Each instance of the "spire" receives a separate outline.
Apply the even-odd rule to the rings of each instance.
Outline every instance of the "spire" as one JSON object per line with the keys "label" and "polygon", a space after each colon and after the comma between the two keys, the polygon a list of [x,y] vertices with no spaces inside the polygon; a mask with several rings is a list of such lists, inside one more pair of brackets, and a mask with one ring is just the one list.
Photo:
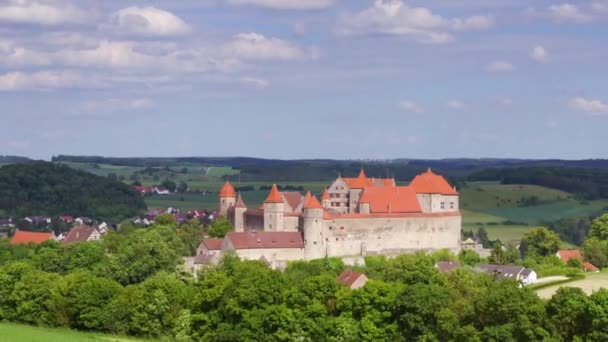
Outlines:
{"label": "spire", "polygon": [[305,204],[304,209],[321,209],[323,208],[316,197],[317,196],[311,196],[309,200]]}
{"label": "spire", "polygon": [[236,193],[234,188],[229,181],[226,181],[225,183],[219,191],[219,197],[236,197]]}
{"label": "spire", "polygon": [[237,201],[235,207],[238,208],[246,208],[246,206],[244,202],[240,193],[238,195]]}
{"label": "spire", "polygon": [[321,198],[323,200],[321,201],[330,200],[330,196],[328,192],[327,188],[325,188],[323,194]]}
{"label": "spire", "polygon": [[276,185],[274,183],[267,198],[264,203],[282,203],[283,201]]}
{"label": "spire", "polygon": [[311,198],[311,194],[308,190],[304,198],[304,203],[303,207],[305,208],[307,207],[309,202]]}
{"label": "spire", "polygon": [[429,174],[433,174],[433,173],[430,167],[428,168],[426,173]]}
{"label": "spire", "polygon": [[361,168],[358,178],[363,178],[363,179],[367,178],[367,177],[363,168]]}

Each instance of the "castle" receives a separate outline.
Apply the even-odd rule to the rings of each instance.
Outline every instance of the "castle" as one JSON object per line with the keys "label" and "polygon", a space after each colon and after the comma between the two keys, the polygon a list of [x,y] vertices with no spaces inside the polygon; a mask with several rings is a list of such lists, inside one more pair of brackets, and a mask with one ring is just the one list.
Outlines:
{"label": "castle", "polygon": [[441,176],[429,171],[416,176],[407,186],[398,186],[394,179],[368,178],[363,170],[354,178],[338,177],[324,192],[320,201],[309,192],[304,196],[298,192],[280,192],[275,184],[261,207],[248,207],[229,182],[225,183],[219,192],[220,214],[228,217],[234,228],[224,239],[205,239],[197,252],[198,260],[217,261],[224,252],[233,251],[243,259],[263,260],[274,267],[280,267],[290,260],[308,260],[329,257],[359,257],[369,255],[395,255],[423,250],[427,251],[446,249],[456,252],[460,247],[461,221],[458,192]]}

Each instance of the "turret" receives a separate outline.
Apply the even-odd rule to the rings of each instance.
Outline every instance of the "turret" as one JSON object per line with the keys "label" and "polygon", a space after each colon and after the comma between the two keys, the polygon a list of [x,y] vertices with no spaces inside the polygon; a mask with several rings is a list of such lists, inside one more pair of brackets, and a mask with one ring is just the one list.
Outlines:
{"label": "turret", "polygon": [[331,206],[331,199],[329,193],[327,189],[325,189],[321,198],[323,208],[330,208]]}
{"label": "turret", "polygon": [[311,196],[305,204],[303,214],[303,229],[305,245],[305,252],[304,250],[305,259],[309,260],[322,258],[326,256],[326,247],[323,226],[323,216],[324,210],[323,208],[315,196]]}
{"label": "turret", "polygon": [[283,231],[284,221],[283,219],[284,215],[284,204],[283,199],[277,187],[274,183],[267,198],[264,203],[264,231]]}
{"label": "turret", "polygon": [[239,193],[237,200],[234,211],[234,228],[236,232],[243,232],[244,230],[244,214],[247,209],[247,208],[243,200],[241,195]]}
{"label": "turret", "polygon": [[229,208],[235,205],[237,196],[234,187],[227,180],[220,190],[218,194],[219,198],[219,207],[221,216],[226,216]]}

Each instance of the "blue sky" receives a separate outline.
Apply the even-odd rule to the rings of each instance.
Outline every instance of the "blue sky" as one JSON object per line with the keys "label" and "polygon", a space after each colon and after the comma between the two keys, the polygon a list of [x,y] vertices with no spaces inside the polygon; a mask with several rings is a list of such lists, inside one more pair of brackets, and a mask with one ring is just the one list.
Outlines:
{"label": "blue sky", "polygon": [[192,0],[169,1],[78,0],[0,0],[0,154],[14,154],[46,159],[59,154],[122,156],[248,156],[278,158],[444,158],[467,157],[580,158],[608,158],[608,0],[565,2],[542,1],[448,0],[407,1],[391,0]]}

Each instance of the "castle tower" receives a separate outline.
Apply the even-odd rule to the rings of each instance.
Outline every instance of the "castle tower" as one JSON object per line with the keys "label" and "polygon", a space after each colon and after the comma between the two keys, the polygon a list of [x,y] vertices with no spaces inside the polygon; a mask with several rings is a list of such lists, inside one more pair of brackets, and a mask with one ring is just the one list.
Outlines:
{"label": "castle tower", "polygon": [[244,214],[247,209],[247,208],[243,200],[241,195],[239,193],[235,207],[234,214],[234,228],[236,232],[243,232],[244,230]]}
{"label": "castle tower", "polygon": [[268,197],[264,203],[264,231],[282,231],[284,226],[284,204],[283,199],[277,187],[274,183]]}
{"label": "castle tower", "polygon": [[229,208],[235,205],[237,196],[234,187],[227,180],[218,193],[219,197],[219,207],[221,216],[226,216]]}
{"label": "castle tower", "polygon": [[306,260],[317,259],[322,258],[326,256],[326,248],[323,227],[323,216],[324,210],[323,208],[315,196],[311,196],[304,206],[303,217],[303,229],[305,245],[304,255]]}
{"label": "castle tower", "polygon": [[324,191],[322,197],[321,196],[322,204],[323,208],[330,208],[331,206],[331,199],[329,193],[327,189],[324,189]]}

